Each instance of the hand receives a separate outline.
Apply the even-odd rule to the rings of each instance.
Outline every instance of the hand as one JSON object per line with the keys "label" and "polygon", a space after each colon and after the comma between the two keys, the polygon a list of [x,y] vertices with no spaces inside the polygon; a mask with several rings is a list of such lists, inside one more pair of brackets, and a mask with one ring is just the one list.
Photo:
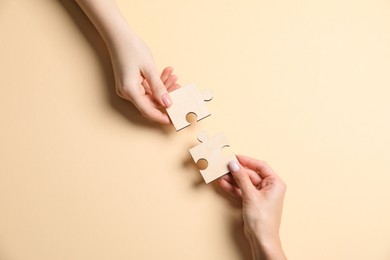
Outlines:
{"label": "hand", "polygon": [[112,60],[115,77],[116,87],[117,93],[122,97],[132,102],[141,113],[146,117],[154,121],[166,124],[170,122],[168,116],[160,110],[163,107],[167,108],[173,103],[168,93],[169,92],[179,87],[176,83],[177,79],[173,72],[173,68],[167,67],[159,77],[153,58],[147,46],[131,29],[124,18],[114,0],[76,0],[76,1],[95,26],[106,43]]}
{"label": "hand", "polygon": [[140,111],[143,116],[159,123],[168,124],[170,121],[167,115],[160,110],[163,107],[167,108],[173,103],[168,93],[178,88],[177,78],[173,73],[173,67],[166,67],[159,78],[152,56],[147,47],[134,33],[128,37],[124,37],[125,41],[120,45],[110,51],[112,57],[116,84],[116,90],[119,96],[132,102],[136,108]]}
{"label": "hand", "polygon": [[242,211],[245,235],[251,244],[253,253],[255,259],[286,259],[283,252],[280,241],[279,234],[284,197],[286,186],[267,163],[244,156],[237,156],[238,161],[234,160],[229,163],[229,168],[232,174],[223,176],[220,180],[220,185],[223,190],[232,195],[242,200]]}

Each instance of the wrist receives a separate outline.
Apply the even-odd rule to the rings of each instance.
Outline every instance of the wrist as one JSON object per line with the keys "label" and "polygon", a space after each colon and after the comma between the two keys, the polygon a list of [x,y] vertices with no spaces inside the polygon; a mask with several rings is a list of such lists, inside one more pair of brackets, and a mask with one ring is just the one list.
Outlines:
{"label": "wrist", "polygon": [[117,28],[116,33],[113,33],[104,37],[104,40],[111,57],[113,67],[116,72],[120,72],[121,75],[128,67],[129,62],[137,58],[134,57],[138,54],[136,52],[135,55],[133,50],[138,50],[141,48],[138,46],[142,45],[142,41],[135,33],[130,27],[126,26],[127,27]]}
{"label": "wrist", "polygon": [[281,241],[278,233],[268,234],[264,234],[264,232],[253,232],[249,234],[249,240],[252,250],[253,255],[253,259],[258,260],[256,259],[275,260],[285,260],[286,258],[283,251]]}
{"label": "wrist", "polygon": [[105,31],[102,35],[103,38],[110,52],[115,51],[121,50],[126,50],[130,43],[132,43],[138,40],[139,39],[137,35],[135,33],[127,24],[128,23],[125,23],[118,26],[109,31]]}

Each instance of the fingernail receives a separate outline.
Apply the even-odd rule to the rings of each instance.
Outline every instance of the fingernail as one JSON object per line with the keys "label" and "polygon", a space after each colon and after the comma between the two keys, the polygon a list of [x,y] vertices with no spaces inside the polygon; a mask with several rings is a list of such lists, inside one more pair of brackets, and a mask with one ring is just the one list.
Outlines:
{"label": "fingernail", "polygon": [[162,100],[166,108],[170,107],[172,103],[171,98],[168,94],[164,94],[162,97]]}
{"label": "fingernail", "polygon": [[240,169],[240,168],[239,164],[237,160],[233,160],[229,162],[228,166],[230,170],[230,171],[235,172],[239,171]]}

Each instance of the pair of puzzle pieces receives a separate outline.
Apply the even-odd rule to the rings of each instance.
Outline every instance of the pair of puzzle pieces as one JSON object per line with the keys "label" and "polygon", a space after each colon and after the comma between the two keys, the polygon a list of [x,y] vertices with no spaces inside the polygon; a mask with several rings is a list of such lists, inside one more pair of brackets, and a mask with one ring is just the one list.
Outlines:
{"label": "pair of puzzle pieces", "polygon": [[186,116],[191,113],[194,113],[197,117],[197,121],[198,121],[210,115],[210,114],[204,101],[210,101],[213,97],[212,93],[209,91],[200,92],[196,87],[195,84],[190,84],[179,88],[171,92],[170,95],[172,99],[172,105],[168,108],[166,110],[177,132],[178,131],[190,125],[190,123],[186,121]]}
{"label": "pair of puzzle pieces", "polygon": [[[168,108],[166,110],[177,132],[178,131],[190,125],[186,118],[188,114],[193,113],[196,115],[198,121],[210,115],[206,105],[205,106],[205,101],[210,101],[213,97],[212,93],[208,91],[201,92],[196,88],[195,84],[190,84],[177,89],[170,93],[172,100],[172,105]],[[198,140],[202,143],[190,149],[189,151],[193,159],[196,163],[202,159],[207,161],[207,166],[204,170],[200,169],[201,175],[207,184],[229,172],[228,165],[229,161],[236,159],[235,155],[223,156],[221,152],[223,147],[228,147],[229,145],[225,136],[221,133],[211,138],[209,138],[206,132],[200,132],[198,135]]]}
{"label": "pair of puzzle pieces", "polygon": [[209,138],[206,132],[203,131],[198,134],[197,138],[202,143],[190,149],[189,151],[194,161],[197,162],[202,159],[207,160],[207,168],[203,170],[200,170],[202,176],[205,182],[208,183],[228,173],[229,174],[228,163],[236,158],[235,154],[231,154],[227,156],[222,155],[221,150],[225,147],[229,147],[228,141],[225,136],[221,133],[211,138]]}

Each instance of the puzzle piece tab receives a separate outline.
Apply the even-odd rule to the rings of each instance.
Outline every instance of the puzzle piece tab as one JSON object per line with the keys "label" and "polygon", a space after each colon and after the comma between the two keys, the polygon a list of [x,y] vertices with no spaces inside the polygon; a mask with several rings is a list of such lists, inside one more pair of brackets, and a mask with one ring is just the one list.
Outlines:
{"label": "puzzle piece tab", "polygon": [[210,114],[204,101],[210,101],[213,97],[212,93],[209,91],[200,92],[196,87],[195,84],[190,84],[179,88],[171,92],[170,95],[172,99],[172,105],[168,108],[166,110],[176,130],[178,131],[190,125],[190,123],[186,121],[186,116],[190,113],[194,113],[197,117],[197,121],[198,121],[210,115]]}
{"label": "puzzle piece tab", "polygon": [[221,151],[223,147],[228,147],[229,145],[227,140],[223,133],[221,133],[211,138],[209,138],[206,132],[203,131],[198,133],[198,140],[202,143],[190,149],[189,151],[194,161],[197,162],[201,159],[207,160],[208,165],[206,169],[200,171],[202,176],[206,183],[209,183],[214,180],[220,177],[229,172],[228,165],[229,161],[236,159],[235,155],[233,154],[226,156],[222,155]]}

